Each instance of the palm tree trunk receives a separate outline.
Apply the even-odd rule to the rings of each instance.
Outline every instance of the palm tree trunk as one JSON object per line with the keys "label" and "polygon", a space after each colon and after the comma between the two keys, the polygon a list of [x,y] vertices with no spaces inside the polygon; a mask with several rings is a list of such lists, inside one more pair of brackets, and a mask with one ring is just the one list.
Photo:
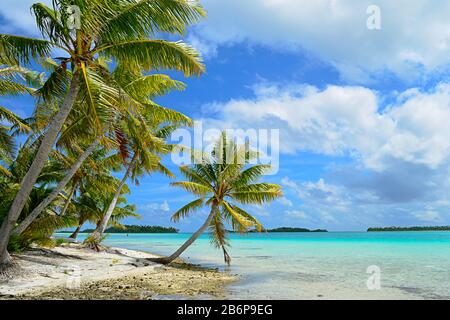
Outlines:
{"label": "palm tree trunk", "polygon": [[217,212],[217,204],[213,203],[210,214],[205,222],[181,247],[171,255],[168,257],[161,258],[157,259],[153,259],[153,261],[165,264],[169,264],[181,255],[210,225],[212,220],[214,216]]}
{"label": "palm tree trunk", "polygon": [[82,164],[92,153],[98,146],[103,135],[99,135],[95,140],[80,156],[77,160],[71,167],[64,178],[59,182],[57,186],[37,207],[22,221],[18,227],[13,230],[13,234],[20,234],[27,229],[27,228],[39,215],[43,211],[62,191],[67,184],[78,170]]}
{"label": "palm tree trunk", "polygon": [[28,197],[31,192],[38,177],[42,170],[60,131],[75,102],[80,86],[78,70],[74,71],[70,87],[59,110],[49,125],[33,161],[27,173],[21,183],[19,191],[16,195],[7,215],[4,220],[0,229],[0,261],[3,263],[9,263],[7,257],[7,247],[12,230],[23,208]]}
{"label": "palm tree trunk", "polygon": [[7,251],[2,255],[1,254],[0,267],[0,279],[7,278],[9,278],[11,274],[13,274],[14,267],[15,265],[11,257]]}
{"label": "palm tree trunk", "polygon": [[69,238],[76,239],[79,233],[84,222],[81,222],[81,220],[78,226],[74,232],[69,236]]}
{"label": "palm tree trunk", "polygon": [[76,182],[73,182],[73,185],[71,189],[70,193],[67,198],[63,208],[62,209],[60,213],[60,216],[64,216],[67,210],[74,195],[76,190],[77,184]]}
{"label": "palm tree trunk", "polygon": [[136,151],[127,169],[125,174],[120,183],[117,189],[111,202],[110,203],[106,212],[102,218],[96,229],[92,234],[91,237],[97,240],[100,240],[107,226],[111,216],[116,206],[119,197],[121,193],[122,189],[134,168],[136,164],[138,155]]}

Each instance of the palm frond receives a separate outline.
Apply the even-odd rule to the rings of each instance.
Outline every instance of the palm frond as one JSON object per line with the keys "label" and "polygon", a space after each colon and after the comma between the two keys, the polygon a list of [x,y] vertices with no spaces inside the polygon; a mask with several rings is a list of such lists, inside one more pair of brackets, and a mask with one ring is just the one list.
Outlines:
{"label": "palm frond", "polygon": [[28,132],[31,130],[29,126],[20,118],[11,111],[6,108],[2,106],[0,106],[0,120],[5,120],[7,121],[18,129],[22,132]]}
{"label": "palm frond", "polygon": [[21,63],[29,63],[31,58],[35,59],[39,59],[47,56],[50,54],[52,45],[49,41],[45,40],[30,38],[19,36],[12,35],[0,34],[0,63],[3,64],[14,65],[18,65]]}
{"label": "palm frond", "polygon": [[136,39],[138,40],[129,40],[115,43],[107,44],[97,49],[94,53],[117,59],[121,63],[125,65],[139,65],[147,70],[162,69],[171,69],[181,71],[187,76],[195,75],[199,75],[203,73],[205,68],[203,64],[199,53],[190,46],[180,41],[176,42],[172,42],[161,40]]}
{"label": "palm frond", "polygon": [[222,202],[222,207],[224,210],[229,216],[233,223],[233,228],[237,231],[243,232],[247,230],[249,228],[256,225],[253,219],[249,219],[245,216],[241,215],[240,212],[236,211],[232,206],[225,201]]}
{"label": "palm frond", "polygon": [[186,217],[192,212],[200,208],[204,205],[204,201],[201,197],[187,204],[173,214],[171,219],[173,222],[177,222],[181,219]]}
{"label": "palm frond", "polygon": [[172,186],[180,187],[196,195],[200,196],[204,196],[214,191],[211,188],[198,183],[192,182],[184,181],[182,182],[175,182],[171,183],[171,187]]}
{"label": "palm frond", "polygon": [[158,96],[162,96],[168,93],[173,90],[177,90],[180,91],[184,90],[186,86],[183,82],[171,79],[169,76],[160,74],[154,74],[152,75],[148,75],[135,78],[129,83],[124,85],[123,89],[136,100],[140,101],[144,101]]}
{"label": "palm frond", "polygon": [[270,202],[274,200],[283,196],[283,194],[280,189],[272,189],[274,190],[256,191],[247,191],[231,192],[229,195],[231,198],[243,204],[262,204],[266,202]]}
{"label": "palm frond", "polygon": [[212,221],[209,227],[210,233],[210,240],[213,245],[217,248],[222,249],[223,254],[225,263],[226,262],[229,266],[231,262],[231,258],[226,248],[229,247],[229,242],[227,236],[227,232],[223,222],[220,216],[220,212],[217,212]]}
{"label": "palm frond", "polygon": [[173,33],[183,34],[187,26],[196,22],[205,15],[205,12],[197,2],[182,0],[127,0],[122,2],[123,6],[100,27],[99,33],[103,42],[113,42],[142,37],[148,35],[154,35],[161,31]]}

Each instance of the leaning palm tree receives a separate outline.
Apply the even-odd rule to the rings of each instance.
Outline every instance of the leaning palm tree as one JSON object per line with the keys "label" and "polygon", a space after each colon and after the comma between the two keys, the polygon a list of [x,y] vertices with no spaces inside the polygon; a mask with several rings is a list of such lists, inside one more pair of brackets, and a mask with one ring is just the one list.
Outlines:
{"label": "leaning palm tree", "polygon": [[[74,200],[74,205],[69,215],[77,217],[78,224],[74,232],[69,237],[73,239],[76,239],[82,227],[87,221],[95,224],[99,224],[109,205],[114,194],[114,192],[104,193],[99,194],[95,188],[91,188],[91,190],[84,193]],[[122,188],[122,193],[119,197],[110,219],[107,226],[112,226],[121,227],[120,220],[131,217],[140,218],[140,216],[136,212],[136,206],[127,203],[124,193],[129,193],[129,188]],[[117,180],[115,184],[119,184]],[[94,247],[98,248],[95,244]]]}
{"label": "leaning palm tree", "polygon": [[125,172],[120,183],[117,188],[115,194],[112,198],[107,210],[94,231],[87,241],[91,243],[100,242],[115,208],[123,187],[129,179],[138,183],[138,177],[156,172],[159,172],[169,177],[174,177],[172,173],[161,163],[161,155],[169,154],[173,146],[165,142],[166,135],[171,133],[178,126],[174,125],[159,127],[161,120],[152,119],[155,121],[152,126],[150,121],[146,121],[142,118],[139,126],[134,125],[136,120],[124,119],[122,127],[123,131],[118,130],[118,134],[121,138],[121,143],[119,146],[119,152],[123,152]]}
{"label": "leaning palm tree", "polygon": [[92,243],[101,239],[114,209],[122,187],[129,178],[136,181],[138,176],[158,171],[172,178],[172,173],[160,163],[160,156],[169,153],[173,147],[164,141],[179,125],[191,125],[193,121],[184,115],[168,108],[162,107],[154,103],[151,98],[165,94],[174,89],[183,90],[185,85],[181,82],[175,81],[166,76],[157,74],[145,75],[138,69],[123,66],[119,64],[113,72],[113,80],[120,93],[119,104],[130,106],[115,127],[115,131],[118,144],[118,152],[123,158],[125,173],[119,185],[107,211],[88,241]]}
{"label": "leaning palm tree", "polygon": [[171,262],[178,257],[208,228],[210,229],[211,241],[218,248],[222,248],[225,262],[229,264],[231,260],[227,250],[228,243],[225,223],[230,223],[233,230],[239,232],[245,232],[250,228],[255,228],[259,231],[263,230],[259,221],[237,204],[264,204],[282,196],[281,186],[274,184],[257,182],[264,173],[270,169],[270,165],[249,165],[250,160],[257,156],[255,152],[248,150],[248,146],[238,146],[232,141],[228,141],[225,133],[222,133],[210,156],[204,158],[202,163],[189,166],[181,166],[180,171],[189,181],[171,183],[173,186],[180,187],[199,197],[178,210],[172,217],[172,221],[176,222],[193,212],[205,206],[210,207],[210,213],[202,225],[178,250],[168,257],[157,259],[157,261],[166,264]]}
{"label": "leaning palm tree", "polygon": [[[34,4],[32,10],[44,39],[35,39],[12,35],[0,35],[0,61],[7,61],[10,65],[30,62],[32,58],[41,60],[48,57],[53,49],[64,50],[67,56],[58,58],[61,63],[59,68],[49,76],[43,97],[57,97],[58,105],[51,122],[47,127],[33,162],[23,180],[0,230],[0,269],[8,268],[13,263],[7,251],[7,246],[11,232],[39,175],[76,100],[81,87],[88,87],[94,77],[96,82],[102,82],[102,75],[97,73],[99,68],[95,58],[105,57],[127,65],[138,65],[147,70],[166,68],[182,71],[187,75],[199,75],[205,70],[198,53],[192,48],[183,43],[149,39],[160,32],[167,32],[175,34],[183,34],[187,26],[198,21],[205,13],[196,1],[182,0],[53,0],[53,9],[40,3]],[[70,6],[77,6],[81,22],[74,30],[73,20],[67,18],[66,8]]]}

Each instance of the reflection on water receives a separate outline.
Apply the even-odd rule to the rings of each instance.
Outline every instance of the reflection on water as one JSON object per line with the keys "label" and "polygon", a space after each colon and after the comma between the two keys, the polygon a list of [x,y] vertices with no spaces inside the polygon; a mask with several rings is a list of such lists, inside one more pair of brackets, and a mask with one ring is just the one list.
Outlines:
{"label": "reflection on water", "polygon": [[[241,275],[242,280],[230,288],[232,298],[289,299],[328,296],[340,297],[339,292],[345,295],[365,295],[372,294],[367,288],[366,283],[369,276],[366,272],[369,266],[378,266],[381,271],[380,279],[383,292],[389,298],[390,289],[400,291],[406,295],[417,295],[427,298],[450,298],[450,232],[384,232],[376,233],[354,232],[342,233],[331,232],[327,233],[291,233],[231,235],[231,249],[232,263],[230,271]],[[104,243],[108,245],[152,252],[163,255],[171,253],[188,238],[190,234],[131,234],[127,236],[119,234],[111,234]],[[221,252],[211,248],[207,234],[193,244],[183,256],[187,261],[225,269]],[[81,240],[86,235],[80,235]]]}

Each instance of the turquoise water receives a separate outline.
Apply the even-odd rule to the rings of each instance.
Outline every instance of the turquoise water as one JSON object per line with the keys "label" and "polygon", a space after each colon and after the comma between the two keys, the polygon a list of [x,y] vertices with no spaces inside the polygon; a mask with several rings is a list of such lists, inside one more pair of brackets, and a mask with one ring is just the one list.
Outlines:
{"label": "turquoise water", "polygon": [[[230,288],[230,298],[274,299],[321,298],[411,298],[446,299],[450,298],[450,232],[330,232],[328,233],[275,233],[238,235],[233,233],[230,237],[232,262],[229,272],[240,275],[241,280]],[[152,252],[165,255],[171,253],[188,238],[188,234],[112,234],[105,241],[106,245]],[[226,269],[221,252],[210,246],[208,235],[202,235],[183,256],[187,261]],[[367,281],[370,275],[367,271],[368,266],[375,266],[379,269],[380,289],[368,290]],[[80,235],[81,241],[86,235]]]}

